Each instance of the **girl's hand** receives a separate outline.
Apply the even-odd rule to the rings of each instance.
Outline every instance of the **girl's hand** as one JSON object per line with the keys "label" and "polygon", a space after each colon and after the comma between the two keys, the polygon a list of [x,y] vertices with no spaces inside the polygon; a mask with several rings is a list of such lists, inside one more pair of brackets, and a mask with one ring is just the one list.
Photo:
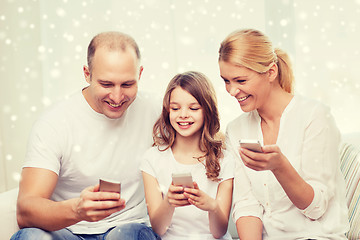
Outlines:
{"label": "girl's hand", "polygon": [[185,188],[184,190],[184,194],[187,198],[190,204],[191,204],[202,210],[207,211],[212,211],[216,209],[217,205],[217,204],[216,200],[207,195],[206,193],[199,189],[198,185],[195,181],[194,184],[194,188]]}
{"label": "girl's hand", "polygon": [[284,162],[288,161],[287,159],[282,153],[280,149],[277,145],[266,145],[261,149],[263,149],[263,153],[258,153],[244,148],[240,148],[239,154],[240,154],[242,160],[245,165],[246,166],[254,170],[258,171],[269,170],[274,171],[278,170],[282,168]]}
{"label": "girl's hand", "polygon": [[190,205],[190,204],[187,197],[184,194],[184,188],[181,186],[176,186],[172,183],[169,188],[167,193],[166,198],[169,204],[174,207],[178,207]]}

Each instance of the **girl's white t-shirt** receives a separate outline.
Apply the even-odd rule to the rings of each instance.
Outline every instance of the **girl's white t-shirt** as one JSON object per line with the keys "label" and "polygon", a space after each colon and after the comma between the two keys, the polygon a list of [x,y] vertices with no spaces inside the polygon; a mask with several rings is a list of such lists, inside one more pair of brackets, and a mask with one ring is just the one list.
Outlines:
{"label": "girl's white t-shirt", "polygon": [[[160,189],[165,196],[172,181],[171,173],[181,173],[190,172],[194,181],[198,184],[200,189],[206,193],[211,197],[215,199],[216,197],[218,186],[223,181],[234,177],[234,159],[231,154],[224,151],[224,157],[220,162],[221,170],[219,176],[222,180],[218,182],[209,180],[206,175],[206,170],[204,165],[200,163],[189,165],[182,164],[176,161],[170,148],[164,151],[159,151],[157,147],[151,147],[144,155],[140,168],[142,171],[147,173],[156,178],[159,184]],[[166,233],[160,237],[164,240],[171,239],[171,240],[178,239],[214,239],[211,233],[210,234],[208,212],[200,209],[192,205],[188,206],[180,207],[175,208],[171,224]],[[229,233],[227,233],[220,239],[232,239]]]}

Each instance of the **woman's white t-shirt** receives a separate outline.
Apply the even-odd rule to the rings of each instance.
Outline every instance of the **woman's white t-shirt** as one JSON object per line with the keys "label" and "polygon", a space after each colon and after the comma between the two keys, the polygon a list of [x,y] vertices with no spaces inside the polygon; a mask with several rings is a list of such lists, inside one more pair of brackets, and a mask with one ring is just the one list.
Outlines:
{"label": "woman's white t-shirt", "polygon": [[[187,165],[182,164],[176,161],[170,148],[164,151],[159,151],[157,147],[152,147],[144,154],[144,158],[141,164],[140,169],[145,172],[156,178],[159,184],[160,189],[165,196],[172,181],[171,177],[172,173],[181,173],[190,172],[194,181],[198,184],[200,189],[206,193],[211,197],[215,199],[216,197],[218,186],[222,181],[233,178],[234,166],[234,160],[229,153],[224,152],[224,157],[220,162],[221,170],[219,176],[222,180],[218,182],[209,180],[206,175],[206,169],[202,163]],[[160,237],[164,240],[171,239],[197,239],[201,240],[208,239],[214,239],[211,233],[210,234],[208,212],[200,209],[192,205],[181,207],[175,208],[171,224],[166,233]],[[227,233],[220,239],[232,239],[229,233]]]}

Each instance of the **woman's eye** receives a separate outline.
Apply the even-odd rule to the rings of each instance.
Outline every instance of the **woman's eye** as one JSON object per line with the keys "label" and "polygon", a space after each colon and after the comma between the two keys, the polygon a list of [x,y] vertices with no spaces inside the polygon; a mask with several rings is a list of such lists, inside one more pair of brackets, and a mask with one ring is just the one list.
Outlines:
{"label": "woman's eye", "polygon": [[199,108],[191,108],[189,109],[195,111],[201,109]]}

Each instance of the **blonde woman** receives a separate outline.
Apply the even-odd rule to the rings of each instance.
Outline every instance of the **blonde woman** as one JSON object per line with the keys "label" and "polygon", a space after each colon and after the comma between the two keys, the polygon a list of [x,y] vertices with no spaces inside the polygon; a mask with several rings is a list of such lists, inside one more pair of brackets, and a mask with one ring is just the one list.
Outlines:
{"label": "blonde woman", "polygon": [[[227,128],[228,143],[238,157],[234,186],[233,218],[236,224],[240,239],[346,239],[345,234],[348,228],[343,178],[340,171],[338,150],[339,140],[339,133],[329,109],[319,102],[293,94],[293,75],[290,62],[286,53],[279,49],[274,49],[268,38],[258,30],[246,29],[231,33],[221,44],[219,52],[219,61],[220,73],[225,83],[226,90],[237,100],[244,113],[230,123]],[[239,140],[245,139],[258,140],[262,145],[262,152],[255,152],[239,146]]]}

